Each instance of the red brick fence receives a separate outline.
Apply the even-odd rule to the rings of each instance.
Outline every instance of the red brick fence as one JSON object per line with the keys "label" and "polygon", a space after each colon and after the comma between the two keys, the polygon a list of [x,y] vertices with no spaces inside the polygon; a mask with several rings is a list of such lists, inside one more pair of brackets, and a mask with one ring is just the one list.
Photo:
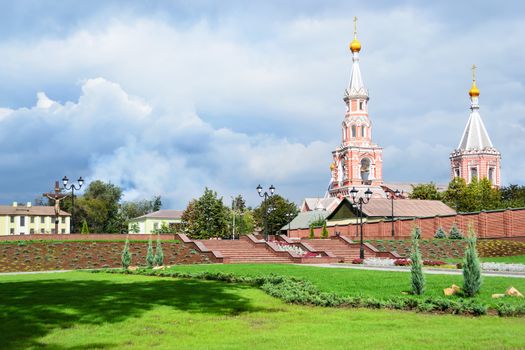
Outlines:
{"label": "red brick fence", "polygon": [[[402,219],[394,220],[395,235],[394,238],[400,239],[409,238],[412,230],[415,225],[421,227],[422,238],[432,238],[437,230],[440,226],[448,233],[454,223],[463,233],[467,232],[468,226],[472,225],[479,238],[486,238],[525,239],[525,208],[511,209],[488,211],[484,211],[472,213],[461,213],[457,215],[428,217],[412,219]],[[365,223],[363,227],[363,234],[366,239],[392,239],[392,220],[384,220],[384,221]],[[347,225],[331,226],[327,227],[329,234],[334,236],[336,232],[351,238],[356,238],[356,224],[349,224]],[[309,236],[309,229],[298,229],[296,230],[291,230],[289,234],[290,238],[305,238]],[[320,237],[322,228],[317,228],[313,230],[316,237]]]}

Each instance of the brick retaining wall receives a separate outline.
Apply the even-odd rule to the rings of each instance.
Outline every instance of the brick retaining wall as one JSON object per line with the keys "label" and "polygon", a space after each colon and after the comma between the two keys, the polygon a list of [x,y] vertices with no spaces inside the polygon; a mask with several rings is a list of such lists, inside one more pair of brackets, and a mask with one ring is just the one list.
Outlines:
{"label": "brick retaining wall", "polygon": [[[453,224],[457,225],[461,232],[466,233],[469,225],[472,225],[479,238],[520,239],[525,239],[525,208],[511,209],[492,211],[485,211],[474,213],[461,213],[457,215],[428,217],[424,218],[394,220],[395,234],[394,238],[401,239],[409,238],[414,225],[420,226],[423,238],[432,238],[440,225],[448,234]],[[388,239],[392,238],[392,220],[385,220],[380,222],[368,223],[363,224],[363,236],[367,239]],[[336,231],[343,235],[353,238],[358,237],[355,224],[343,225],[327,227],[329,234],[334,236]],[[311,230],[307,229],[290,230],[289,237],[294,238],[307,238]],[[317,228],[313,230],[316,237],[320,237],[322,228]]]}

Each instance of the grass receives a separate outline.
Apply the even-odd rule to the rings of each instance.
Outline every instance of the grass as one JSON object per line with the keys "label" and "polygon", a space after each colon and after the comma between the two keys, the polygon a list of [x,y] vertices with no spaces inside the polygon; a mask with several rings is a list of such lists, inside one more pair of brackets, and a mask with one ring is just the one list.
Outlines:
{"label": "grass", "polygon": [[[2,325],[0,349],[169,349],[303,349],[307,348],[346,349],[352,348],[379,349],[392,348],[415,349],[441,349],[446,348],[479,349],[496,348],[501,349],[522,348],[525,343],[525,318],[478,317],[474,318],[444,315],[430,315],[405,312],[352,309],[321,308],[287,305],[257,289],[241,285],[226,284],[218,282],[124,275],[94,274],[83,272],[54,274],[0,276],[0,321]],[[256,272],[257,267],[236,266],[240,270]],[[281,270],[296,267],[288,265],[277,267]]]}
{"label": "grass", "polygon": [[[335,292],[342,295],[361,296],[367,296],[385,298],[392,296],[401,296],[403,291],[410,290],[410,274],[406,272],[397,272],[364,270],[337,268],[326,268],[296,265],[262,264],[231,264],[225,265],[214,264],[210,265],[177,265],[171,268],[177,271],[197,272],[201,271],[218,272],[218,271],[250,276],[274,274],[299,277],[311,281],[322,291]],[[508,287],[513,286],[524,293],[525,289],[525,278],[494,277],[484,277],[481,293],[475,299],[492,306],[502,299],[492,299],[491,295],[497,293],[504,293]],[[443,289],[452,285],[450,284],[462,285],[462,275],[447,275],[425,274],[426,282],[426,293],[420,297],[433,296],[443,296]],[[525,303],[525,300],[516,298],[506,298],[505,301],[509,303]]]}

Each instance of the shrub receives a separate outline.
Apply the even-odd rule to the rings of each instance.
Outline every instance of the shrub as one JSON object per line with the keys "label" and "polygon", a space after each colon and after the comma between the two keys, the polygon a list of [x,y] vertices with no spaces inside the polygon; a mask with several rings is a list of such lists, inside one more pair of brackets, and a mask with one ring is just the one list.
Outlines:
{"label": "shrub", "polygon": [[148,268],[152,268],[154,263],[154,259],[152,243],[152,238],[150,234],[148,245],[146,259],[146,263]]}
{"label": "shrub", "polygon": [[445,232],[441,226],[439,226],[435,233],[434,238],[439,239],[443,239],[447,238]]}
{"label": "shrub", "polygon": [[467,245],[463,262],[463,272],[464,282],[463,291],[466,296],[471,297],[478,293],[481,287],[482,283],[481,268],[479,259],[477,254],[476,247],[476,235],[472,227],[469,225],[469,233],[466,239]]}
{"label": "shrub", "polygon": [[421,228],[420,230],[419,226],[414,226],[412,233],[412,238],[415,239],[420,239],[421,237]]}
{"label": "shrub", "polygon": [[86,220],[84,218],[81,229],[81,234],[89,234],[89,230],[88,225]]}
{"label": "shrub", "polygon": [[162,248],[161,240],[160,239],[160,235],[157,235],[157,242],[155,255],[154,260],[155,265],[160,266],[162,266],[164,262],[164,256]]}
{"label": "shrub", "polygon": [[320,215],[312,221],[310,223],[311,226],[316,227],[321,227],[326,224],[326,221],[324,217]]}
{"label": "shrub", "polygon": [[326,239],[329,237],[327,228],[326,226],[326,222],[323,223],[321,238]]}
{"label": "shrub", "polygon": [[459,229],[457,228],[456,224],[453,224],[449,233],[448,239],[463,239],[463,236]]}
{"label": "shrub", "polygon": [[423,294],[425,289],[425,281],[424,276],[422,272],[422,260],[421,255],[419,249],[419,232],[417,226],[413,230],[412,234],[412,238],[411,261],[411,282],[412,292],[417,295]]}
{"label": "shrub", "polygon": [[127,269],[130,265],[132,260],[132,256],[130,252],[129,251],[129,242],[127,238],[122,252],[121,259],[122,267],[123,269]]}
{"label": "shrub", "polygon": [[428,266],[439,266],[444,265],[447,263],[443,261],[429,260],[424,260],[423,263],[423,265]]}
{"label": "shrub", "polygon": [[352,260],[352,264],[363,264],[364,259],[358,258],[356,258]]}
{"label": "shrub", "polygon": [[409,266],[411,263],[410,259],[397,259],[394,261],[394,265],[399,266]]}
{"label": "shrub", "polygon": [[314,231],[314,227],[312,223],[310,226],[310,230],[309,237],[310,239],[314,239],[315,238]]}

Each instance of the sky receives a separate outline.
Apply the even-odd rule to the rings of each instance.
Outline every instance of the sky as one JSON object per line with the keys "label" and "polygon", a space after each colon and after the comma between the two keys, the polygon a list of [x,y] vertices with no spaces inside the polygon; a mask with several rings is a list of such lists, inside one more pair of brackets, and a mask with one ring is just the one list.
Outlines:
{"label": "sky", "polygon": [[525,3],[518,1],[493,2],[489,1],[259,1],[47,1],[23,0],[0,2],[0,203],[33,201],[65,175],[74,180],[82,175],[87,182],[98,179],[122,186],[125,200],[137,200],[161,195],[165,209],[183,209],[191,199],[200,196],[206,186],[214,190],[229,203],[230,197],[241,193],[252,206],[260,202],[254,187],[275,185],[277,193],[298,203],[305,197],[324,196],[330,177],[331,151],[341,143],[341,128],[345,107],[342,97],[350,77],[351,55],[347,47],[353,36],[353,16],[358,16],[361,73],[370,95],[369,109],[373,141],[383,147],[383,175],[385,182],[448,183],[450,174],[449,154],[458,144],[469,115],[470,66],[476,63],[480,102],[480,112],[495,147],[502,153],[502,184],[525,184],[525,48]]}

